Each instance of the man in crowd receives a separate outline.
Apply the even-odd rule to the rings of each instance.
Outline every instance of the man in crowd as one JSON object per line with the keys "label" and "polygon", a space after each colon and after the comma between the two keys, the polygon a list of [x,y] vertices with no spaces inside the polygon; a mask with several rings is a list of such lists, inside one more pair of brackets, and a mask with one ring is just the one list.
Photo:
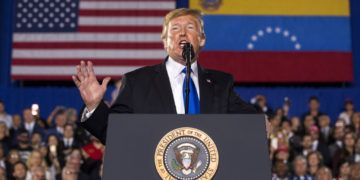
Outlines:
{"label": "man in crowd", "polygon": [[142,68],[126,74],[123,79],[122,86],[118,97],[110,109],[102,100],[110,78],[108,77],[104,79],[101,85],[97,81],[91,61],[86,63],[82,61],[77,68],[77,75],[72,77],[79,90],[86,107],[81,120],[83,126],[104,143],[106,134],[108,113],[154,113],[167,114],[171,113],[184,114],[183,84],[185,75],[184,70],[186,62],[182,55],[183,49],[186,43],[191,43],[194,50],[194,55],[191,64],[190,92],[193,98],[190,99],[189,114],[208,113],[257,113],[254,107],[241,100],[233,90],[233,78],[229,74],[217,71],[205,69],[199,65],[198,58],[200,51],[205,46],[205,36],[201,11],[194,10],[181,8],[183,9],[175,9],[166,15],[163,26],[163,31],[161,37],[166,51],[168,55],[163,63],[156,65]]}

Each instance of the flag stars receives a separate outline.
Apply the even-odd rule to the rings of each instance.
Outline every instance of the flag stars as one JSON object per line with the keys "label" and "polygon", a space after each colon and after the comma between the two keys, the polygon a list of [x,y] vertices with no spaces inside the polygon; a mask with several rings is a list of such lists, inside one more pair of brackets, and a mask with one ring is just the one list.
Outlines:
{"label": "flag stars", "polygon": [[251,50],[254,48],[254,45],[251,43],[248,43],[247,47],[250,51]]}
{"label": "flag stars", "polygon": [[51,32],[64,31],[71,31],[76,29],[77,23],[77,16],[76,12],[78,11],[78,0],[17,0],[15,7],[16,7],[15,22],[14,27],[17,29],[14,31],[28,32],[26,31],[35,32],[40,31],[42,32],[47,31]]}
{"label": "flag stars", "polygon": [[264,36],[264,32],[261,30],[259,30],[257,34],[259,35],[257,36]]}
{"label": "flag stars", "polygon": [[280,27],[276,27],[275,29],[275,33],[280,34],[281,32],[281,28]]}
{"label": "flag stars", "polygon": [[254,34],[251,38],[252,41],[257,41],[258,37],[255,35]]}
{"label": "flag stars", "polygon": [[275,35],[281,35],[278,37],[282,37],[287,39],[294,43],[293,48],[296,50],[301,50],[302,46],[298,40],[297,36],[290,33],[290,31],[286,29],[282,30],[282,28],[277,26],[275,27],[267,26],[264,31],[261,29],[257,31],[257,33],[252,35],[250,38],[251,42],[250,41],[247,45],[247,49],[250,50],[256,49],[255,48],[255,43],[261,39],[259,38],[265,38],[265,33],[269,34],[269,35],[275,32]]}
{"label": "flag stars", "polygon": [[285,36],[283,37],[288,37],[290,34],[288,30],[284,30],[283,35]]}
{"label": "flag stars", "polygon": [[270,34],[271,32],[272,34],[273,29],[271,27],[267,27],[266,30],[266,32]]}

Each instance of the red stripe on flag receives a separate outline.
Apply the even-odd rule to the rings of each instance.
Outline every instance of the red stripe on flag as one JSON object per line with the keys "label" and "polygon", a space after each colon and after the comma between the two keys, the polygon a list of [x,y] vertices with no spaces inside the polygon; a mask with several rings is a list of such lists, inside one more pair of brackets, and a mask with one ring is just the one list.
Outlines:
{"label": "red stripe on flag", "polygon": [[[158,33],[162,31],[162,27],[160,26],[118,26],[87,26],[83,25],[78,27],[78,32],[100,32],[98,33],[105,32],[114,32],[119,33],[123,32],[128,33],[126,32],[132,33],[137,32],[154,33]],[[160,41],[160,37],[159,35],[159,39]]]}
{"label": "red stripe on flag", "polygon": [[163,60],[156,59],[152,60],[142,60],[122,59],[110,59],[112,60],[106,59],[13,59],[12,64],[13,65],[17,65],[38,66],[56,66],[73,65],[75,66],[80,64],[80,61],[88,61],[88,60],[92,62],[96,66],[144,66],[157,64],[163,61]]}
{"label": "red stripe on flag", "polygon": [[163,17],[170,11],[164,10],[120,10],[122,11],[116,10],[90,10],[82,9],[79,11],[79,15],[82,16],[105,16],[103,17],[110,16],[156,16]]}
{"label": "red stripe on flag", "polygon": [[[72,81],[72,76],[70,75],[12,75],[12,79],[15,80],[38,80],[42,81],[53,80],[59,80]],[[98,80],[101,80],[106,77],[111,77],[113,81],[114,80],[120,79],[122,77],[121,75],[117,75],[107,76],[98,75],[96,76]],[[75,76],[75,71],[74,74]]]}
{"label": "red stripe on flag", "polygon": [[73,42],[69,43],[55,42],[50,42],[42,43],[44,42],[39,43],[33,42],[17,42],[13,43],[13,48],[16,49],[163,49],[163,45],[161,42],[157,43],[150,43],[146,42],[130,43],[132,42],[127,43],[115,42],[117,43],[103,42],[104,43],[98,42]]}
{"label": "red stripe on flag", "polygon": [[231,73],[237,82],[264,82],[268,83],[273,82],[279,83],[288,82],[298,83],[307,82],[351,82],[353,79],[353,75],[352,54],[349,52],[229,52],[219,51],[215,52],[205,51],[200,54],[200,63],[206,68],[216,69]]}

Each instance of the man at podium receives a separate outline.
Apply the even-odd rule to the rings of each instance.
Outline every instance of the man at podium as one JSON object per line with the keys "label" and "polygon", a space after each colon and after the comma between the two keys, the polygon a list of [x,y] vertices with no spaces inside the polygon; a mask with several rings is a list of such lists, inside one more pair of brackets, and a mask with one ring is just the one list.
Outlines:
{"label": "man at podium", "polygon": [[207,69],[201,66],[201,61],[198,56],[205,43],[204,25],[201,12],[197,10],[181,8],[173,10],[165,16],[161,38],[165,49],[168,55],[162,63],[157,65],[144,67],[128,73],[124,75],[121,90],[116,100],[110,108],[102,100],[108,84],[110,77],[106,77],[100,85],[97,80],[93,68],[92,62],[86,62],[82,61],[76,68],[78,73],[72,77],[80,92],[82,98],[86,106],[82,114],[81,125],[105,144],[108,114],[113,113],[136,113],[181,114],[185,114],[185,95],[184,91],[185,87],[185,67],[186,61],[182,55],[184,46],[190,43],[193,47],[194,56],[191,60],[189,104],[188,108],[189,114],[202,114],[215,113],[220,114],[227,113],[248,114],[257,113],[256,109],[242,100],[235,92],[233,88],[233,79],[231,75],[223,72]]}

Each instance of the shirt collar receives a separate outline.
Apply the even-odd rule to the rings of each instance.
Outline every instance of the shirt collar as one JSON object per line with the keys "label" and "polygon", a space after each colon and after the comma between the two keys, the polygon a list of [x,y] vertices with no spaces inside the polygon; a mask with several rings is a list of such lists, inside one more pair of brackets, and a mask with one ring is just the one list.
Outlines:
{"label": "shirt collar", "polygon": [[[170,78],[175,78],[179,75],[180,75],[182,71],[185,67],[185,66],[177,62],[169,56],[167,61],[166,62],[166,67],[169,73]],[[197,78],[198,74],[198,68],[197,61],[196,61],[191,64],[191,68],[194,76],[195,75]]]}

